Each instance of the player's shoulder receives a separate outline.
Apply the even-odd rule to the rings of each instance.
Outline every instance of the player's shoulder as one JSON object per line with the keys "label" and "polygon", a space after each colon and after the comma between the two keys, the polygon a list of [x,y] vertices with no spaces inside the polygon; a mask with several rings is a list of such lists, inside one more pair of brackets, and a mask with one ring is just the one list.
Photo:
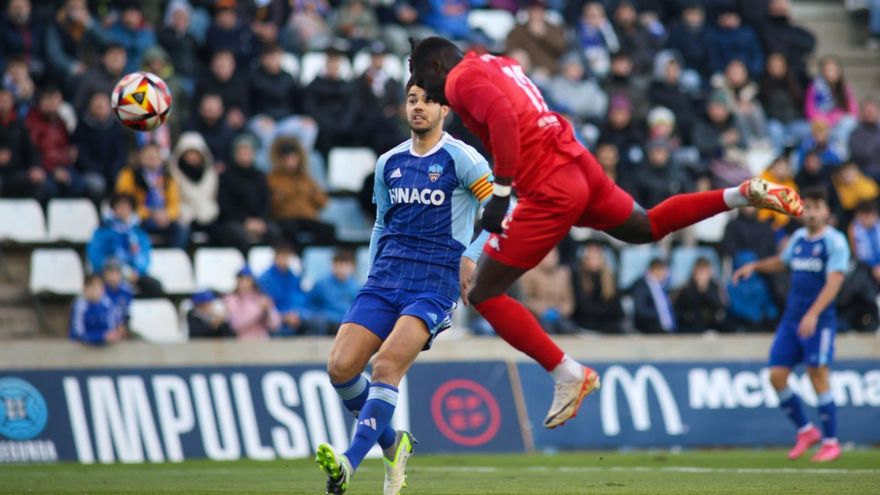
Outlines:
{"label": "player's shoulder", "polygon": [[447,134],[442,148],[451,156],[456,165],[475,165],[485,163],[486,159],[472,146]]}
{"label": "player's shoulder", "polygon": [[840,249],[848,249],[848,242],[847,238],[841,231],[834,227],[828,225],[824,234],[827,243],[829,243],[832,247]]}
{"label": "player's shoulder", "polygon": [[800,227],[792,233],[790,238],[789,243],[794,243],[808,237],[808,231],[806,227]]}
{"label": "player's shoulder", "polygon": [[387,162],[394,157],[403,154],[408,154],[412,143],[412,139],[408,139],[391,149],[379,156],[377,163],[377,171],[384,167]]}

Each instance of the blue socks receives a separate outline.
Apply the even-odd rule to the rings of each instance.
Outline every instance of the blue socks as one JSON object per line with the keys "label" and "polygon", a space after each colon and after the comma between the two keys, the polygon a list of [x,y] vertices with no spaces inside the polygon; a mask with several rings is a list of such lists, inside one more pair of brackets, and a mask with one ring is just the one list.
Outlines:
{"label": "blue socks", "polygon": [[780,406],[786,414],[799,430],[800,430],[809,423],[804,413],[802,403],[798,395],[793,392],[789,387],[787,387],[777,392],[780,402]]}
{"label": "blue socks", "polygon": [[[370,386],[370,381],[362,374],[348,381],[341,384],[333,384],[345,407],[356,417],[358,417],[368,398]],[[381,433],[378,439],[378,443],[382,449],[386,449],[392,446],[396,439],[396,432],[389,424]]]}
{"label": "blue socks", "polygon": [[369,388],[369,393],[366,401],[360,412],[353,441],[349,448],[344,454],[355,470],[369,451],[388,427],[396,407],[398,396],[398,389],[393,386],[381,383],[373,383]]}
{"label": "blue socks", "polygon": [[836,405],[831,391],[828,391],[818,396],[818,410],[821,423],[824,441],[836,439]]}

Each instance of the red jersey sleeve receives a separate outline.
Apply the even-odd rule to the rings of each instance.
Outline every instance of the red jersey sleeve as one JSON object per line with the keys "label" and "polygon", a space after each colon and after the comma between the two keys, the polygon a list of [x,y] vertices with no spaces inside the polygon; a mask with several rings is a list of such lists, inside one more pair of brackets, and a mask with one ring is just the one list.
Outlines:
{"label": "red jersey sleeve", "polygon": [[515,178],[520,162],[520,138],[518,118],[506,95],[494,85],[484,71],[473,68],[466,68],[448,80],[447,98],[453,110],[465,112],[478,122],[484,124],[488,130],[494,165],[493,170],[495,177]]}

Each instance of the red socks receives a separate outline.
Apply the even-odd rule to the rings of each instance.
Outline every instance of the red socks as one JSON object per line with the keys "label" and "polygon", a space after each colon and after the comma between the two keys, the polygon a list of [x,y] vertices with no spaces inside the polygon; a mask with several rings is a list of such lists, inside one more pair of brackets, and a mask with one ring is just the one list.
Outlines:
{"label": "red socks", "polygon": [[475,306],[477,310],[492,326],[498,335],[515,348],[528,355],[549,372],[558,366],[564,357],[564,353],[549,337],[529,310],[516,300],[507,295],[502,295],[485,301]]}
{"label": "red socks", "polygon": [[651,225],[652,234],[655,240],[659,240],[672,232],[677,231],[720,213],[730,210],[724,199],[724,189],[676,195],[669,198],[647,212]]}

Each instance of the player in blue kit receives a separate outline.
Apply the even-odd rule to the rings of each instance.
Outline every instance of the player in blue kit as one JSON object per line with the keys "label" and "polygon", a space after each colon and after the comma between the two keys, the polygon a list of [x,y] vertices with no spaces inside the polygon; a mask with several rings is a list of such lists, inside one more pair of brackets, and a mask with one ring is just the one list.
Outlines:
{"label": "player in blue kit", "polygon": [[[820,449],[811,459],[816,462],[828,462],[839,458],[841,451],[836,435],[836,408],[829,381],[829,368],[833,360],[836,320],[835,299],[843,283],[850,258],[848,243],[844,235],[827,224],[830,215],[825,190],[820,189],[802,192],[804,202],[803,221],[805,226],[794,233],[780,255],[744,265],[732,275],[734,284],[754,273],[770,273],[782,271],[787,265],[791,272],[790,288],[785,311],[777,329],[769,357],[770,379],[779,396],[780,405],[798,429],[796,444],[789,454],[790,459],[797,459],[814,445],[822,441]],[[821,433],[805,416],[800,398],[788,386],[788,379],[793,367],[804,362],[818,399],[818,409],[822,427]]]}
{"label": "player in blue kit", "polygon": [[[471,147],[445,133],[442,126],[450,108],[428,99],[424,90],[410,82],[407,86],[406,112],[413,137],[381,156],[377,162],[374,195],[377,206],[377,216],[370,244],[371,267],[368,279],[344,319],[331,351],[328,364],[330,379],[347,408],[358,417],[354,439],[346,452],[338,455],[328,443],[318,446],[316,461],[328,477],[327,493],[340,494],[346,491],[355,472],[365,455],[377,442],[383,450],[386,475],[384,495],[397,495],[404,484],[406,460],[412,452],[413,437],[407,432],[396,432],[389,426],[397,401],[400,381],[420,352],[428,348],[437,334],[449,327],[451,314],[461,293],[466,291],[488,234],[483,233],[472,242],[475,217],[480,205],[488,199],[493,190],[491,171],[486,160]],[[374,356],[371,383],[363,373],[368,361]]]}

